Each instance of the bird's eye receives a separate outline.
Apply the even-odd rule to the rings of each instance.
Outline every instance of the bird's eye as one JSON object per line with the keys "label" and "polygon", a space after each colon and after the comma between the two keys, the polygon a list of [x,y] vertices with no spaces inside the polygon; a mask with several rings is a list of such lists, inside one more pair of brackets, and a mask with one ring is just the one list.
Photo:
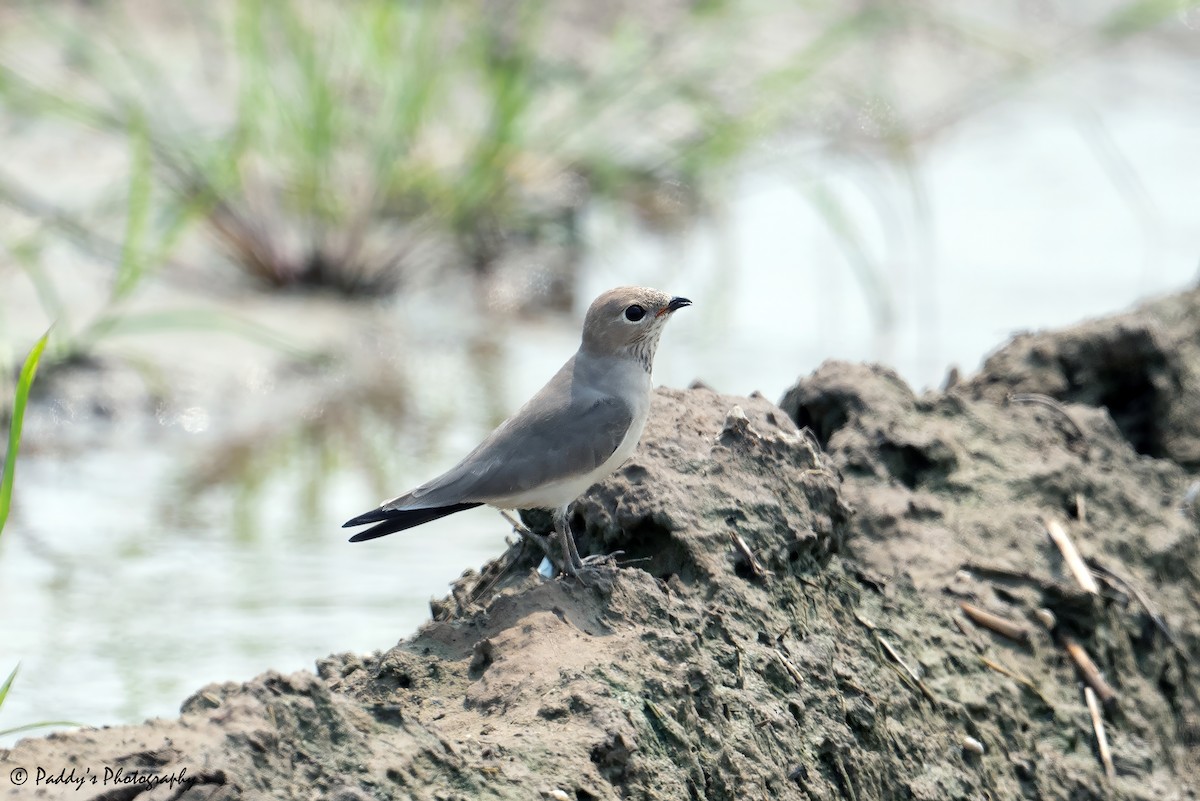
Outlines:
{"label": "bird's eye", "polygon": [[628,307],[625,311],[625,315],[626,319],[632,322],[640,321],[645,315],[645,310],[642,306],[634,304]]}

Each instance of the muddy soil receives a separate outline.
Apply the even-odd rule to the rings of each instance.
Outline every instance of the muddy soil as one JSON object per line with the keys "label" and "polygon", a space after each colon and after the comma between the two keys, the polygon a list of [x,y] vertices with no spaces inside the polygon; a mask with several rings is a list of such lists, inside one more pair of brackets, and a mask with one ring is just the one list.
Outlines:
{"label": "muddy soil", "polygon": [[[1193,799],[1200,790],[1200,695],[1193,673],[1200,654],[1200,517],[1189,493],[1200,459],[1200,291],[1060,332],[1019,336],[992,356],[978,376],[920,397],[886,368],[830,362],[789,390],[778,407],[765,399],[724,396],[703,388],[657,391],[650,426],[634,459],[580,501],[574,525],[587,552],[625,551],[626,567],[589,586],[535,576],[535,555],[515,546],[499,560],[464,575],[448,598],[433,603],[434,620],[387,651],[322,658],[315,674],[265,675],[245,684],[212,684],[185,701],[179,719],[26,739],[0,754],[0,782],[7,797],[94,799],[575,799]],[[1060,524],[1086,561],[1098,591],[1085,590],[1045,532],[1049,520]],[[1108,778],[1083,690],[1085,676],[1096,693],[1112,758]],[[966,617],[963,602],[1007,620],[1009,638]],[[1097,670],[1089,675],[1069,653],[1087,653]],[[11,784],[17,767],[30,772],[24,785]]]}

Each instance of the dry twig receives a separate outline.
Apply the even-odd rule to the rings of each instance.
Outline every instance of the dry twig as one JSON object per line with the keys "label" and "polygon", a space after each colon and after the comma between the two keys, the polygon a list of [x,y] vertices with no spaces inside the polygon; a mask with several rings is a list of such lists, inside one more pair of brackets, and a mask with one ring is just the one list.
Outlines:
{"label": "dry twig", "polygon": [[882,635],[873,630],[877,640],[891,658],[908,676],[932,704],[936,707],[941,704],[938,699],[923,681],[913,668],[908,665],[900,655]]}
{"label": "dry twig", "polygon": [[1028,643],[1030,635],[1028,628],[1016,622],[990,612],[966,602],[960,602],[959,606],[962,610],[975,624],[1001,635],[1018,643]]}
{"label": "dry twig", "polygon": [[1028,677],[986,657],[980,656],[980,660],[986,667],[1019,683],[1040,694],[1040,692],[1035,684]]}
{"label": "dry twig", "polygon": [[1176,648],[1181,656],[1187,661],[1187,653],[1182,649],[1154,604],[1150,600],[1131,580],[1112,569],[1104,565],[1094,558],[1090,558],[1088,562],[1092,569],[1098,571],[1102,578],[1134,598],[1142,607],[1156,627],[1161,631],[1171,645]]}
{"label": "dry twig", "polygon": [[1083,647],[1079,643],[1068,637],[1063,636],[1062,644],[1076,666],[1085,682],[1099,697],[1102,703],[1107,706],[1117,701],[1119,695],[1104,679],[1099,669]]}
{"label": "dry twig", "polygon": [[1007,400],[1012,403],[1035,404],[1043,406],[1052,410],[1059,414],[1069,427],[1068,436],[1072,441],[1082,442],[1085,438],[1082,428],[1078,424],[1062,403],[1051,397],[1040,393],[1015,393],[1009,395]]}
{"label": "dry twig", "polygon": [[1032,585],[1044,591],[1051,590],[1061,590],[1067,586],[1049,577],[1037,576],[1025,571],[998,565],[993,565],[971,562],[961,563],[960,568],[974,574],[983,577]]}
{"label": "dry twig", "polygon": [[778,651],[774,651],[776,656],[787,672],[799,688],[804,686],[804,679],[798,668],[786,657]]}
{"label": "dry twig", "polygon": [[909,666],[887,640],[880,635],[876,634],[877,639],[894,661],[901,666],[914,682],[919,682],[920,678],[916,671]]}
{"label": "dry twig", "polygon": [[983,656],[979,656],[980,661],[988,668],[1015,681],[1025,687],[1035,695],[1047,708],[1053,708],[1052,704],[1043,694],[1040,688],[1029,678],[1022,674]]}
{"label": "dry twig", "polygon": [[1115,769],[1105,730],[1104,723],[1097,697],[1091,686],[1084,688],[1084,694],[1091,717],[1100,757],[1104,767],[1106,776],[1110,782],[1115,778]]}
{"label": "dry twig", "polygon": [[753,576],[757,578],[765,578],[771,575],[770,571],[766,570],[754,554],[741,536],[737,532],[730,531],[729,533],[732,542],[736,549],[746,561]]}
{"label": "dry twig", "polygon": [[1045,518],[1044,524],[1048,533],[1059,549],[1063,557],[1076,580],[1085,591],[1094,594],[1099,594],[1099,588],[1094,577],[1080,555],[1074,544],[1061,524],[1053,518]]}

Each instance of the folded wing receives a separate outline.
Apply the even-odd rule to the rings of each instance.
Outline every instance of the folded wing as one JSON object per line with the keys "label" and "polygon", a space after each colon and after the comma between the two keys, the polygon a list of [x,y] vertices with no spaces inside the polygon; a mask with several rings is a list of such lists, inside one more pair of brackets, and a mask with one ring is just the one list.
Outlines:
{"label": "folded wing", "polygon": [[[355,535],[351,541],[371,539],[408,528],[487,502],[499,505],[551,483],[593,472],[611,457],[627,434],[633,418],[633,410],[617,397],[596,394],[582,395],[556,389],[554,380],[511,419],[499,427],[458,465],[427,483],[345,523],[344,528],[376,522],[376,526]],[[566,402],[548,402],[557,397]]]}

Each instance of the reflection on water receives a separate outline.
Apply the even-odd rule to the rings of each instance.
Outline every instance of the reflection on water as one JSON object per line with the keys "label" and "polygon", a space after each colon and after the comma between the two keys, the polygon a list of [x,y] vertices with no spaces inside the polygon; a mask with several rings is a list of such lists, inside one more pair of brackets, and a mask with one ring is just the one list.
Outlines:
{"label": "reflection on water", "polygon": [[[361,482],[334,474],[326,478],[321,519],[303,520],[290,482],[281,479],[263,487],[253,537],[230,536],[229,521],[234,489],[208,491],[204,507],[173,514],[172,478],[184,453],[179,441],[164,449],[113,449],[86,454],[68,463],[35,457],[22,464],[22,506],[25,511],[0,560],[6,628],[5,656],[20,655],[23,670],[4,708],[6,726],[55,717],[99,724],[171,713],[186,695],[208,681],[248,677],[269,667],[287,671],[310,667],[315,656],[334,650],[370,650],[389,646],[428,617],[427,601],[468,565],[478,565],[504,548],[505,526],[496,513],[463,513],[449,530],[430,527],[371,549],[349,546],[337,525],[363,502]],[[30,536],[51,544],[57,555],[52,561],[26,547]],[[63,487],[77,488],[65,504]]]}
{"label": "reflection on water", "polygon": [[[300,670],[331,651],[386,648],[427,620],[429,597],[443,595],[451,579],[501,552],[508,528],[494,512],[479,508],[376,542],[348,546],[342,520],[449,467],[496,422],[544,382],[576,346],[578,320],[472,320],[471,306],[449,298],[401,298],[390,312],[406,325],[403,335],[378,335],[360,350],[362,381],[321,369],[299,382],[321,386],[297,401],[281,383],[246,395],[258,415],[248,427],[207,403],[184,403],[155,434],[101,436],[102,427],[67,456],[31,447],[18,477],[18,503],[0,554],[0,612],[6,622],[2,668],[21,659],[23,669],[0,717],[4,727],[57,717],[104,725],[175,713],[182,698],[208,681],[246,679],[266,669]],[[1059,325],[1126,306],[1139,296],[1181,286],[1194,278],[1200,231],[1192,200],[1200,169],[1193,155],[1200,106],[1173,103],[1170,93],[1129,93],[1118,82],[1094,97],[1110,140],[1137,175],[1150,205],[1131,206],[1073,116],[1037,98],[978,117],[926,154],[920,167],[927,209],[913,209],[911,188],[884,166],[830,159],[817,175],[790,170],[785,156],[733,179],[715,220],[670,242],[636,233],[595,212],[587,224],[594,252],[577,294],[582,303],[615,284],[646,282],[696,301],[666,332],[656,366],[656,382],[680,387],[699,377],[722,391],[778,396],[797,377],[830,357],[889,362],[917,387],[936,385],[951,362],[968,370],[1015,328]],[[845,268],[845,250],[812,205],[806,182],[821,180],[853,217],[880,286]],[[359,311],[322,309],[324,332],[359,324]],[[1067,75],[1044,92],[1068,93],[1075,82],[1105,84],[1102,75]],[[883,325],[870,292],[885,292],[895,322]]]}

